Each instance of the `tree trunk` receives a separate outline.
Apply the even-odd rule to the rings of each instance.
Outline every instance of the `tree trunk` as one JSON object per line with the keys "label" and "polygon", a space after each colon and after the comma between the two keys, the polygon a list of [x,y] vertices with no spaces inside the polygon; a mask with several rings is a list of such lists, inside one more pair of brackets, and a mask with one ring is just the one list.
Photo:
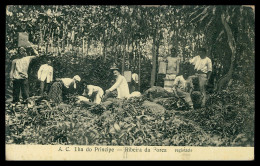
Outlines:
{"label": "tree trunk", "polygon": [[136,51],[135,53],[136,48],[134,44],[134,40],[133,38],[132,45],[132,56],[133,54],[132,58],[132,62],[134,67],[136,66],[135,61]]}
{"label": "tree trunk", "polygon": [[58,46],[57,44],[58,51],[57,49],[58,53],[59,55],[61,52],[61,46],[60,48],[61,44],[61,40],[62,39],[58,38]]}
{"label": "tree trunk", "polygon": [[62,42],[62,50],[66,49],[65,48],[65,36],[66,32],[65,25],[63,22],[63,29]]}
{"label": "tree trunk", "polygon": [[117,64],[118,54],[117,56],[117,51],[116,42],[114,42],[112,50],[114,50],[112,52],[114,55],[114,63]]}
{"label": "tree trunk", "polygon": [[122,76],[124,74],[125,68],[125,59],[126,47],[126,43],[124,38],[123,47],[123,54],[122,67]]}
{"label": "tree trunk", "polygon": [[90,40],[89,39],[85,40],[87,41],[87,47],[85,48],[87,48],[86,52],[86,56],[88,56],[88,53],[90,45]]}
{"label": "tree trunk", "polygon": [[106,62],[106,46],[105,35],[105,31],[104,29],[103,38],[103,54],[104,62]]}
{"label": "tree trunk", "polygon": [[127,52],[127,57],[129,61],[129,66],[130,68],[130,63],[131,65],[130,60],[129,47],[130,46],[129,41],[128,39],[127,42],[127,50],[128,54]]}
{"label": "tree trunk", "polygon": [[83,53],[82,57],[84,57],[85,51],[85,41],[83,36],[82,38],[82,55]]}
{"label": "tree trunk", "polygon": [[157,27],[154,33],[153,39],[152,54],[153,54],[152,61],[152,69],[151,76],[151,80],[150,84],[152,88],[153,87],[156,81],[156,77],[157,65],[158,57],[156,51],[156,35]]}
{"label": "tree trunk", "polygon": [[137,69],[138,63],[138,43],[136,39],[135,44],[135,49],[136,47],[135,52],[135,64],[134,69]]}
{"label": "tree trunk", "polygon": [[157,86],[158,76],[157,78],[158,68],[158,60],[159,54],[160,40],[162,39],[158,38],[160,39],[157,38],[156,43],[156,48],[155,46],[156,50],[156,70],[155,74],[156,72],[155,81],[156,86]]}
{"label": "tree trunk", "polygon": [[[138,65],[139,63],[138,70],[138,91],[141,91],[141,52],[139,49],[139,61]],[[139,47],[140,49],[140,44],[141,42],[140,40]]]}
{"label": "tree trunk", "polygon": [[235,58],[236,49],[234,37],[232,34],[231,28],[230,27],[226,21],[223,14],[222,13],[221,19],[227,34],[228,38],[228,43],[232,53],[231,58],[231,62],[229,70],[226,75],[225,75],[221,78],[219,80],[215,88],[215,90],[219,92],[220,90],[224,89],[226,85],[228,85],[229,82],[232,77],[233,70],[233,66]]}
{"label": "tree trunk", "polygon": [[52,51],[50,52],[54,53],[54,31],[52,31],[51,36],[51,47]]}
{"label": "tree trunk", "polygon": [[[38,45],[42,47],[43,41],[42,26],[40,26],[40,27],[40,43],[39,41],[40,44]],[[40,47],[38,50],[39,52]]]}

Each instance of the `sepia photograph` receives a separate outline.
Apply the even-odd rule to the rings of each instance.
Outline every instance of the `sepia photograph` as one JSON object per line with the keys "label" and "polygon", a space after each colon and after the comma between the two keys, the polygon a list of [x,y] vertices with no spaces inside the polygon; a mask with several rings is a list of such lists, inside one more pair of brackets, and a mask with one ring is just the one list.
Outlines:
{"label": "sepia photograph", "polygon": [[[143,157],[131,157],[127,159],[158,159],[161,155],[170,159],[176,154],[182,154],[178,160],[192,159],[192,153],[201,153],[195,148],[224,148],[250,148],[250,155],[245,157],[238,156],[233,159],[254,160],[255,130],[255,6],[244,5],[84,5],[6,5],[5,56],[5,132],[6,160],[26,159],[17,155],[25,155],[24,151],[29,152],[27,148],[40,147],[53,149],[39,154],[66,153],[70,155],[87,154],[94,153],[97,159],[103,158],[101,153],[121,153],[127,160],[126,153],[131,155],[142,153]],[[161,154],[156,157],[150,154]],[[209,159],[205,156],[198,159]],[[46,156],[46,160],[53,159]],[[205,154],[210,152],[202,150]],[[215,159],[213,154],[210,159]]]}

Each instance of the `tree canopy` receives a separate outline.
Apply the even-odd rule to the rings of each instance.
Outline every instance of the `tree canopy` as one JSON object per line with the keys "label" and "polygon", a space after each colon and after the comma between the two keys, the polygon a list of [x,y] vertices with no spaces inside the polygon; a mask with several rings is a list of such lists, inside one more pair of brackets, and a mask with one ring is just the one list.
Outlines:
{"label": "tree canopy", "polygon": [[77,56],[86,57],[90,56],[101,57],[104,62],[111,60],[123,69],[122,71],[132,68],[138,69],[138,63],[142,63],[146,59],[150,59],[154,67],[151,73],[151,87],[156,83],[156,74],[158,66],[158,58],[169,56],[171,48],[175,48],[182,60],[193,57],[197,55],[196,48],[205,47],[208,51],[208,55],[212,60],[214,69],[211,83],[216,85],[218,81],[232,70],[231,74],[232,78],[241,79],[249,83],[254,83],[254,28],[255,22],[253,10],[249,7],[241,6],[162,6],[96,6],[88,5],[84,6],[70,5],[59,6],[55,5],[50,6],[44,5],[29,6],[23,5],[11,5],[6,7],[6,51],[15,50],[17,47],[17,42],[18,32],[28,32],[30,41],[38,46],[39,50],[44,53],[49,52],[59,55],[65,52],[70,51]]}

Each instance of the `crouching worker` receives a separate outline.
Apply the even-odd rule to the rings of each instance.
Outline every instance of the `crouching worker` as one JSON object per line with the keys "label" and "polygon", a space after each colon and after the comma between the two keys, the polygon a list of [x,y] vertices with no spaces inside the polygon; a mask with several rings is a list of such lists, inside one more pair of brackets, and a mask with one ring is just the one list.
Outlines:
{"label": "crouching worker", "polygon": [[50,89],[48,96],[50,100],[58,104],[65,100],[66,100],[66,96],[69,92],[74,91],[75,91],[77,86],[75,85],[81,81],[81,78],[77,75],[72,78],[73,79],[69,78],[56,79],[57,81],[53,83]]}
{"label": "crouching worker", "polygon": [[104,94],[104,92],[102,88],[98,86],[91,85],[87,85],[86,82],[83,83],[84,87],[84,91],[82,95],[89,98],[94,98],[93,102],[97,104],[100,104]]}
{"label": "crouching worker", "polygon": [[191,93],[193,89],[192,79],[188,78],[188,74],[186,73],[180,72],[179,76],[176,77],[173,84],[173,91],[177,97],[184,98],[185,102],[187,102],[189,104],[190,108],[190,110],[194,110],[193,103],[191,97]]}

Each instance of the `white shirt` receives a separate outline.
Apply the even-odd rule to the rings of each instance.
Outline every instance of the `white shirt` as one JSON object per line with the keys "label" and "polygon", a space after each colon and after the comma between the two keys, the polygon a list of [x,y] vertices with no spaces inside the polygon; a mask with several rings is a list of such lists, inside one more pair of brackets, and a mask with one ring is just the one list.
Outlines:
{"label": "white shirt", "polygon": [[67,78],[62,78],[61,80],[66,88],[69,88],[71,84],[74,84],[74,89],[76,89],[76,84],[74,80],[75,79]]}
{"label": "white shirt", "polygon": [[191,64],[195,65],[195,70],[200,70],[205,73],[209,73],[207,72],[212,71],[212,63],[210,59],[210,58],[207,57],[203,59],[202,60],[200,56],[197,56],[192,59],[190,61]]}
{"label": "white shirt", "polygon": [[[91,96],[93,92],[97,92],[104,93],[102,88],[101,88],[97,86],[91,85],[87,85],[88,92],[88,96]],[[84,92],[85,94],[85,91]]]}
{"label": "white shirt", "polygon": [[129,95],[129,89],[128,84],[125,77],[121,75],[120,74],[117,78],[115,84],[108,90],[112,91],[116,89],[117,89],[118,94],[117,98],[121,98],[128,97]]}
{"label": "white shirt", "polygon": [[192,81],[189,79],[185,80],[183,77],[183,75],[179,75],[181,76],[177,76],[174,81],[173,86],[175,86],[184,91],[185,91],[189,90],[186,88],[188,88],[187,86],[188,84],[192,87],[190,88],[193,88],[193,84],[189,81]]}
{"label": "white shirt", "polygon": [[45,81],[45,79],[47,83],[48,83],[52,82],[53,78],[53,67],[47,64],[43,64],[45,65],[41,65],[40,69],[38,71],[38,79],[41,81]]}
{"label": "white shirt", "polygon": [[132,74],[132,78],[137,84],[138,82],[138,74],[134,73]]}
{"label": "white shirt", "polygon": [[36,56],[27,56],[20,59],[17,59],[13,60],[14,69],[12,73],[11,71],[11,77],[15,79],[24,79],[28,78],[28,71],[29,65],[32,59],[36,58]]}

